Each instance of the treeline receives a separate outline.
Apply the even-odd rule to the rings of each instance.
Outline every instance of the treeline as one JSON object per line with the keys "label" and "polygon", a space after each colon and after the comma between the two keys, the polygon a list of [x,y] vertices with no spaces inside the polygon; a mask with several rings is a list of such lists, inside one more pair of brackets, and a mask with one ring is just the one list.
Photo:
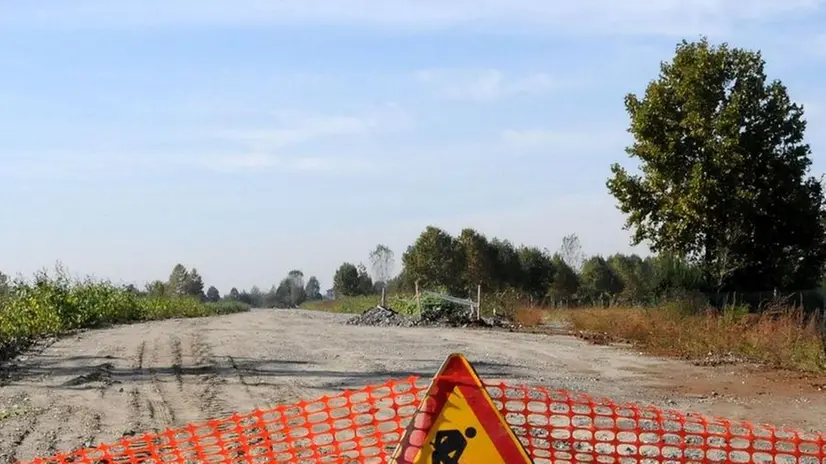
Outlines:
{"label": "treeline", "polygon": [[479,284],[485,292],[508,292],[516,298],[525,298],[536,304],[556,305],[633,304],[651,304],[691,292],[704,291],[700,269],[683,260],[667,255],[641,257],[636,255],[585,256],[577,234],[567,235],[556,252],[534,246],[524,245],[517,246],[505,239],[487,237],[474,229],[466,228],[456,237],[437,227],[428,226],[402,256],[403,269],[397,277],[389,282],[390,287],[403,291],[411,291],[417,280],[422,288],[441,288],[456,296],[473,297]]}
{"label": "treeline", "polygon": [[489,238],[474,229],[466,228],[456,237],[437,227],[428,226],[402,256],[402,271],[388,280],[386,270],[392,271],[393,252],[382,244],[370,255],[377,278],[375,284],[364,264],[343,263],[333,276],[335,296],[350,296],[379,293],[385,285],[391,293],[413,292],[417,281],[421,289],[441,290],[455,296],[475,298],[478,284],[488,295],[492,292],[540,305],[561,306],[655,305],[674,300],[692,300],[692,304],[719,306],[730,304],[756,306],[785,297],[792,303],[810,307],[823,307],[823,296],[817,289],[802,292],[771,289],[762,292],[746,291],[720,291],[705,279],[703,265],[668,254],[653,255],[642,257],[636,254],[586,255],[576,234],[565,236],[558,250],[553,252],[536,246],[516,245],[505,239]]}
{"label": "treeline", "polygon": [[303,271],[293,270],[288,273],[287,277],[283,278],[278,285],[273,285],[268,291],[264,292],[256,285],[247,290],[239,290],[234,286],[223,298],[215,287],[210,287],[205,294],[208,301],[215,301],[221,299],[231,301],[239,301],[254,307],[267,308],[296,308],[306,301],[321,300],[322,296],[319,280],[313,275],[305,283]]}

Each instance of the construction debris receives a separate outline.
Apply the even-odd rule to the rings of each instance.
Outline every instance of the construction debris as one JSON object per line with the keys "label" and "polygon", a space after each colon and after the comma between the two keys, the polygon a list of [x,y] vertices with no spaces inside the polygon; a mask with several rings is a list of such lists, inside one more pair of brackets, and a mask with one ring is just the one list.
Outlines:
{"label": "construction debris", "polygon": [[380,306],[376,306],[367,310],[361,314],[348,319],[344,324],[352,325],[373,326],[396,327],[408,327],[416,325],[414,319],[402,315],[391,309]]}
{"label": "construction debris", "polygon": [[424,310],[421,315],[407,316],[385,307],[378,306],[368,309],[363,313],[347,320],[345,324],[352,325],[394,327],[414,327],[418,326],[437,327],[475,327],[490,328],[494,327],[505,328],[513,328],[515,324],[501,316],[477,319],[465,308],[456,309],[455,307],[431,307]]}

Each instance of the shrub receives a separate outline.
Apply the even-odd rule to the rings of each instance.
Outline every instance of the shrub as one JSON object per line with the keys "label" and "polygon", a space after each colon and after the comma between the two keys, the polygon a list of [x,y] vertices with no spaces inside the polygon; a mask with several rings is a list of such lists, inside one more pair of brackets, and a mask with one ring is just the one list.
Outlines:
{"label": "shrub", "polygon": [[675,355],[691,359],[701,359],[732,355],[761,363],[772,367],[808,371],[820,371],[826,369],[826,345],[818,329],[818,319],[814,316],[805,317],[802,309],[791,307],[772,307],[762,314],[750,314],[746,306],[727,306],[721,311],[710,308],[700,312],[693,307],[677,304],[659,308],[638,308],[576,309],[565,312],[575,328],[586,332],[604,334],[615,340],[626,340],[652,353]]}
{"label": "shrub", "polygon": [[70,280],[62,268],[58,268],[55,277],[43,272],[36,273],[32,282],[16,281],[0,297],[0,358],[6,357],[39,337],[54,335],[81,328],[94,328],[109,324],[162,319],[178,317],[197,317],[238,312],[248,310],[249,306],[240,302],[203,303],[195,297],[172,297],[141,295],[127,286],[119,286],[105,280],[97,281],[90,278],[78,281]]}

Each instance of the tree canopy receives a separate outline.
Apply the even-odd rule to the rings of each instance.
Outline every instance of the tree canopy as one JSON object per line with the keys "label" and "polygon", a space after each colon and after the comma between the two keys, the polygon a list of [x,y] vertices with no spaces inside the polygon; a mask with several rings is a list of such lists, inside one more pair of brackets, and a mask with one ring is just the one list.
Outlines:
{"label": "tree canopy", "polygon": [[678,45],[673,60],[662,63],[659,77],[648,85],[642,98],[631,93],[624,99],[634,141],[626,153],[640,163],[638,175],[615,163],[607,186],[627,218],[626,226],[633,231],[633,244],[647,243],[654,252],[666,252],[699,264],[707,289],[765,290],[775,288],[795,289],[812,288],[819,280],[826,257],[822,186],[818,179],[809,176],[810,146],[804,142],[805,123],[802,106],[793,102],[780,80],[768,81],[761,53],[723,45],[711,45],[706,38],[696,42],[683,41]]}

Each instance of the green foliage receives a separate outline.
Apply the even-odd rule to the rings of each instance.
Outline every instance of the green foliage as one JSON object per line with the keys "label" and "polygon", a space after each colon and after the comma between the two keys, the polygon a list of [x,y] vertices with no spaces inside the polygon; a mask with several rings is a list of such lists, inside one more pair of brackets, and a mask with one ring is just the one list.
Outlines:
{"label": "green foliage", "polygon": [[549,286],[548,295],[552,300],[566,302],[575,298],[580,288],[580,280],[579,276],[573,268],[564,260],[560,254],[555,254],[552,260],[555,271],[552,281]]}
{"label": "green foliage", "polygon": [[507,240],[501,240],[497,238],[493,238],[490,243],[493,249],[496,264],[493,273],[494,288],[502,290],[521,287],[523,276],[522,264],[520,260],[518,250]]}
{"label": "green foliage", "polygon": [[[296,308],[307,300],[307,287],[304,282],[304,275],[302,271],[298,270],[293,270],[289,272],[287,277],[283,278],[277,286],[273,285],[268,292],[262,292],[257,286],[253,286],[249,292],[238,292],[237,300],[257,307],[280,308]],[[315,279],[315,285],[319,284]]]}
{"label": "green foliage", "polygon": [[164,288],[163,294],[182,296],[190,296],[205,300],[204,287],[204,283],[202,278],[196,269],[189,270],[182,264],[178,263],[174,267]]}
{"label": "green foliage", "polygon": [[651,296],[652,270],[643,259],[636,255],[630,255],[614,254],[608,258],[607,263],[609,267],[613,270],[621,283],[618,287],[621,288],[617,296],[618,301],[627,304],[637,304],[646,302]]}
{"label": "green foliage", "polygon": [[618,274],[608,263],[605,259],[600,256],[594,256],[587,260],[583,265],[581,276],[581,288],[584,294],[595,301],[597,300],[602,301],[620,293],[623,289],[623,282]]}
{"label": "green foliage", "polygon": [[372,279],[368,273],[365,265],[361,263],[357,266],[358,278],[358,294],[365,295],[373,293],[374,287]]}
{"label": "green foliage", "polygon": [[214,286],[210,286],[207,291],[206,294],[206,301],[214,303],[214,302],[218,302],[221,298],[220,293],[216,287]]}
{"label": "green foliage", "polygon": [[551,256],[546,252],[535,247],[523,247],[519,248],[519,261],[522,272],[521,290],[533,300],[541,300],[547,295],[555,273],[555,267]]}
{"label": "green foliage", "polygon": [[446,287],[451,294],[467,295],[467,290],[462,282],[462,275],[465,268],[465,260],[459,242],[444,230],[429,225],[403,255],[402,260],[408,278],[417,281],[425,288],[430,288],[441,285]]}
{"label": "green foliage", "polygon": [[318,280],[315,276],[311,276],[308,280],[305,289],[305,293],[307,300],[322,300],[321,288]]}
{"label": "green foliage", "polygon": [[249,309],[246,305],[239,303],[215,303],[203,304],[198,298],[187,296],[167,296],[159,294],[137,292],[133,287],[115,285],[108,281],[98,281],[87,278],[79,281],[70,280],[60,266],[53,277],[44,271],[36,273],[32,281],[19,281],[8,285],[7,292],[0,296],[0,350],[20,345],[42,336],[58,334],[75,329],[100,327],[109,324],[179,317],[196,317],[237,312]]}
{"label": "green foliage", "polygon": [[635,140],[626,152],[640,162],[641,175],[632,174],[614,163],[607,185],[627,217],[626,227],[633,229],[633,243],[648,242],[654,252],[666,252],[699,264],[706,289],[729,289],[753,291],[775,288],[813,288],[820,279],[826,258],[822,187],[818,179],[808,176],[811,163],[809,146],[804,141],[805,122],[802,107],[792,102],[781,81],[768,81],[760,53],[722,45],[713,46],[706,40],[679,43],[673,61],[661,65],[660,77],[649,84],[642,98],[630,93],[625,102]]}
{"label": "green foliage", "polygon": [[[145,292],[150,295],[155,296],[166,296],[168,292],[167,288],[167,284],[159,280],[156,280],[146,284],[145,288]],[[169,293],[171,297],[171,292],[169,292]]]}
{"label": "green foliage", "polygon": [[496,264],[496,250],[488,241],[486,237],[473,229],[465,228],[461,232],[458,238],[459,247],[464,255],[464,262],[465,268],[462,274],[462,284],[466,289],[472,293],[473,288],[477,285],[482,285],[486,288],[490,288],[494,277],[494,272]]}
{"label": "green foliage", "polygon": [[344,296],[354,296],[360,294],[360,285],[359,272],[356,266],[351,263],[344,262],[337,270],[333,278],[333,287],[337,295]]}

